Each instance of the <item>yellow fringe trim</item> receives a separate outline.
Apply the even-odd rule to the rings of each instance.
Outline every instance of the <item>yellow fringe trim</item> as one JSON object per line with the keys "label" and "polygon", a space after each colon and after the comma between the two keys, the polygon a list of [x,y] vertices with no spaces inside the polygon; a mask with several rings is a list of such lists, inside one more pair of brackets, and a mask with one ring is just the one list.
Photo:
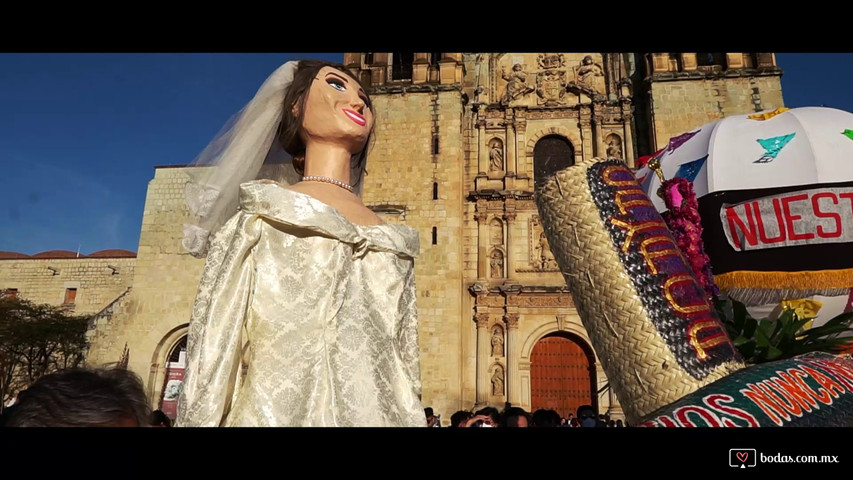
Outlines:
{"label": "yellow fringe trim", "polygon": [[853,268],[849,269],[793,272],[736,271],[718,275],[714,275],[714,280],[720,290],[739,288],[784,289],[842,289],[853,288]]}
{"label": "yellow fringe trim", "polygon": [[746,118],[754,120],[767,120],[771,118],[784,112],[790,110],[786,107],[780,107],[775,110],[770,112],[759,114],[750,115]]}

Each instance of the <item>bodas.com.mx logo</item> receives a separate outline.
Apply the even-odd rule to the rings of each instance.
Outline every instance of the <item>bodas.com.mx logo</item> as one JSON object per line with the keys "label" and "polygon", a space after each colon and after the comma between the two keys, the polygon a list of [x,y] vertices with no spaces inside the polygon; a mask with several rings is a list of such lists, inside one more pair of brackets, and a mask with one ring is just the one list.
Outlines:
{"label": "bodas.com.mx logo", "polygon": [[741,449],[729,449],[729,463],[730,467],[740,468],[755,467],[757,462],[757,454],[755,449],[739,448]]}

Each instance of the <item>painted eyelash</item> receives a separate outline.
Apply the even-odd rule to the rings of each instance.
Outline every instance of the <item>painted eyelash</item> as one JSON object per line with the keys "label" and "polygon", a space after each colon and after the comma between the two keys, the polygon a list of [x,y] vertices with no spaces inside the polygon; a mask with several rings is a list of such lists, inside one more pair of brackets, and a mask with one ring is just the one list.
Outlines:
{"label": "painted eyelash", "polygon": [[[326,79],[326,83],[333,87],[337,89],[333,84],[338,85],[344,89],[340,91],[346,91],[346,86],[341,81],[336,78],[332,77]],[[368,108],[372,108],[372,102],[365,96],[358,95]]]}
{"label": "painted eyelash", "polygon": [[[328,78],[327,80],[326,78],[326,83],[335,88],[341,91],[346,91],[346,85],[345,85],[339,80],[335,78]],[[340,90],[340,89],[336,87],[336,85],[343,89],[344,90]]]}

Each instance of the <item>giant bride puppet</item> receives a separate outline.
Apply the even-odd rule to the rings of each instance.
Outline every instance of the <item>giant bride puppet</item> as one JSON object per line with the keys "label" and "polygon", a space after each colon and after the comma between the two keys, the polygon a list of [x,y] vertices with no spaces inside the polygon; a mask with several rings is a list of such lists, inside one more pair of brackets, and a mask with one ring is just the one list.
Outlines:
{"label": "giant bride puppet", "polygon": [[285,63],[269,77],[250,102],[195,161],[187,188],[187,203],[197,222],[184,226],[184,245],[194,256],[207,256],[189,328],[187,370],[178,409],[178,426],[424,426],[421,404],[413,262],[419,250],[418,233],[410,227],[385,224],[361,202],[360,193],[375,115],[365,90],[343,65],[304,60]]}

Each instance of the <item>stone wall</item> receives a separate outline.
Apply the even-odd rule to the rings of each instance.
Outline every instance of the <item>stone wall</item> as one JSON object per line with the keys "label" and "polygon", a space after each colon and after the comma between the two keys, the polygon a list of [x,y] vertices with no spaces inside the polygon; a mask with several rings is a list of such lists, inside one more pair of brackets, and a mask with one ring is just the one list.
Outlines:
{"label": "stone wall", "polygon": [[[402,224],[416,228],[420,235],[420,255],[415,261],[423,399],[425,406],[431,406],[445,417],[459,409],[461,402],[460,328],[463,257],[463,218],[461,92],[453,88],[436,91],[401,94],[374,94],[372,98],[377,117],[375,139],[370,155],[364,189],[364,203],[377,210],[387,223]],[[437,199],[432,198],[437,183]],[[436,154],[435,137],[438,141]]]}
{"label": "stone wall", "polygon": [[186,330],[204,262],[189,255],[182,247],[183,224],[189,219],[189,213],[185,205],[184,187],[188,178],[186,169],[163,167],[155,169],[155,176],[149,183],[142,223],[136,268],[136,276],[132,291],[115,306],[115,312],[108,325],[98,327],[111,329],[110,335],[97,335],[86,361],[91,364],[108,363],[118,361],[126,344],[129,350],[129,368],[142,376],[154,406],[160,396],[167,355]]}
{"label": "stone wall", "polygon": [[784,106],[781,87],[780,76],[763,76],[759,77],[722,77],[715,79],[696,79],[652,82],[652,89],[655,150],[665,147],[670,138],[695,129],[707,123],[732,115],[749,114],[764,110],[772,110]]}
{"label": "stone wall", "polygon": [[134,278],[136,259],[132,258],[33,258],[0,260],[0,290],[17,288],[19,297],[38,303],[62,305],[66,297],[66,290],[70,288],[77,289],[74,303],[73,314],[84,315],[97,313],[129,288]]}

